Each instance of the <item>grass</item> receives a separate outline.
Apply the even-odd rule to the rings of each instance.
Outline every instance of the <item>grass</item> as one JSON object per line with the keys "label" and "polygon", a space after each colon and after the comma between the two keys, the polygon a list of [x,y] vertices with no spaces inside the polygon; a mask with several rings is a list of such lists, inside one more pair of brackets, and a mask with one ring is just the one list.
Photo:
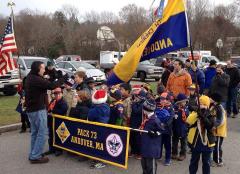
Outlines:
{"label": "grass", "polygon": [[15,110],[19,100],[19,98],[16,94],[16,96],[4,96],[0,94],[0,126],[16,123],[20,122],[20,114],[17,112]]}
{"label": "grass", "polygon": [[153,92],[155,95],[157,92],[157,82],[150,82],[150,85]]}

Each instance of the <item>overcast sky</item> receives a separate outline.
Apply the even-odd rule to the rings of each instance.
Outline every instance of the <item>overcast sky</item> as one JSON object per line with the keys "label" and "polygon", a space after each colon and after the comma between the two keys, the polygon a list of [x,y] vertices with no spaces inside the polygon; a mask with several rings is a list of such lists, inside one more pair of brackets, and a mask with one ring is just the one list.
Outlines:
{"label": "overcast sky", "polygon": [[[14,3],[15,1],[16,7],[14,8],[14,12],[17,13],[21,10],[28,8],[32,10],[36,10],[36,9],[43,12],[53,12],[59,9],[61,9],[62,5],[69,4],[74,6],[78,8],[80,14],[85,14],[83,13],[91,11],[93,10],[98,12],[105,11],[110,11],[116,13],[114,14],[118,14],[118,13],[122,7],[126,5],[131,3],[135,3],[136,5],[141,6],[147,9],[149,9],[150,6],[153,1],[154,0],[13,0]],[[5,16],[10,14],[10,10],[7,6],[7,3],[11,0],[0,0],[0,14]],[[234,0],[208,0],[215,5],[222,4],[226,5],[232,2]],[[160,0],[155,0],[154,6],[156,6],[159,4]]]}

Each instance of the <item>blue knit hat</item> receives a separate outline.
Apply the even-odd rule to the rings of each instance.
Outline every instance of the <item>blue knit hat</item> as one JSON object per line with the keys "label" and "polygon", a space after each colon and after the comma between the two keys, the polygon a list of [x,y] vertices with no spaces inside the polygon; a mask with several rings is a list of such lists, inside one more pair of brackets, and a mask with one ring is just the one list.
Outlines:
{"label": "blue knit hat", "polygon": [[178,104],[182,102],[187,102],[188,100],[187,96],[185,94],[181,93],[180,93],[177,95],[176,104]]}
{"label": "blue knit hat", "polygon": [[147,94],[144,90],[140,90],[138,94],[135,96],[142,100],[145,100],[147,95]]}
{"label": "blue knit hat", "polygon": [[144,101],[146,102],[143,103],[143,110],[150,112],[154,112],[156,108],[156,102],[152,99],[148,99]]}
{"label": "blue knit hat", "polygon": [[166,123],[171,117],[169,111],[168,111],[165,109],[157,109],[155,113],[156,113],[157,117],[161,122]]}

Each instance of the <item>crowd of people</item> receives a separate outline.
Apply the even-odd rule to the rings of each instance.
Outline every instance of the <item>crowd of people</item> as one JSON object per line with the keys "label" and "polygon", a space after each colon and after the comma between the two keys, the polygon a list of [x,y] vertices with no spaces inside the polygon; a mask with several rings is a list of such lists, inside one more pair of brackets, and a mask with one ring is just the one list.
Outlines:
{"label": "crowd of people", "polygon": [[[19,89],[20,99],[17,109],[21,114],[21,119],[23,124],[21,132],[25,132],[28,126],[31,128],[31,148],[29,156],[30,163],[45,163],[49,161],[47,155],[54,154],[57,156],[61,155],[64,151],[53,147],[52,122],[52,114],[58,114],[80,119],[103,123],[129,127],[135,129],[144,130],[149,133],[141,133],[137,131],[131,131],[129,157],[133,157],[141,161],[142,169],[144,174],[156,173],[158,160],[161,158],[165,166],[170,166],[173,160],[181,161],[185,160],[187,153],[191,154],[189,169],[189,174],[196,174],[198,169],[198,163],[202,155],[203,174],[210,174],[210,166],[223,166],[222,147],[223,141],[227,134],[227,118],[231,117],[235,118],[238,114],[237,93],[240,73],[237,68],[228,60],[226,68],[216,64],[216,61],[212,60],[206,70],[201,70],[198,66],[197,61],[188,60],[185,64],[180,60],[164,62],[165,70],[157,87],[157,93],[153,92],[148,84],[138,85],[130,85],[130,83],[124,83],[113,86],[97,85],[93,78],[87,78],[84,69],[81,69],[75,73],[74,78],[70,78],[67,74],[63,75],[55,70],[52,64],[48,64],[46,68],[42,62],[33,62],[30,73],[23,81],[23,87]],[[89,168],[103,168],[107,164],[97,161],[92,161]],[[43,152],[47,136],[49,134],[49,151]],[[80,161],[89,159],[83,157],[79,157]],[[165,155],[162,155],[164,150]]]}

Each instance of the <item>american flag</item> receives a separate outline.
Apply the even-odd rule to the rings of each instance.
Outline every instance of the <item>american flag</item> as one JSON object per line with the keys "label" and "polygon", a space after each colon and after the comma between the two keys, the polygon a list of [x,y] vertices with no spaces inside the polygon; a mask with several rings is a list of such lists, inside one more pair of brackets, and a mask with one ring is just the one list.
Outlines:
{"label": "american flag", "polygon": [[13,19],[11,15],[8,20],[7,26],[6,26],[4,35],[2,37],[0,40],[0,76],[5,74],[8,72],[17,68],[17,64],[15,59],[13,59],[13,55],[12,53],[17,51],[17,47],[14,34],[13,23]]}

